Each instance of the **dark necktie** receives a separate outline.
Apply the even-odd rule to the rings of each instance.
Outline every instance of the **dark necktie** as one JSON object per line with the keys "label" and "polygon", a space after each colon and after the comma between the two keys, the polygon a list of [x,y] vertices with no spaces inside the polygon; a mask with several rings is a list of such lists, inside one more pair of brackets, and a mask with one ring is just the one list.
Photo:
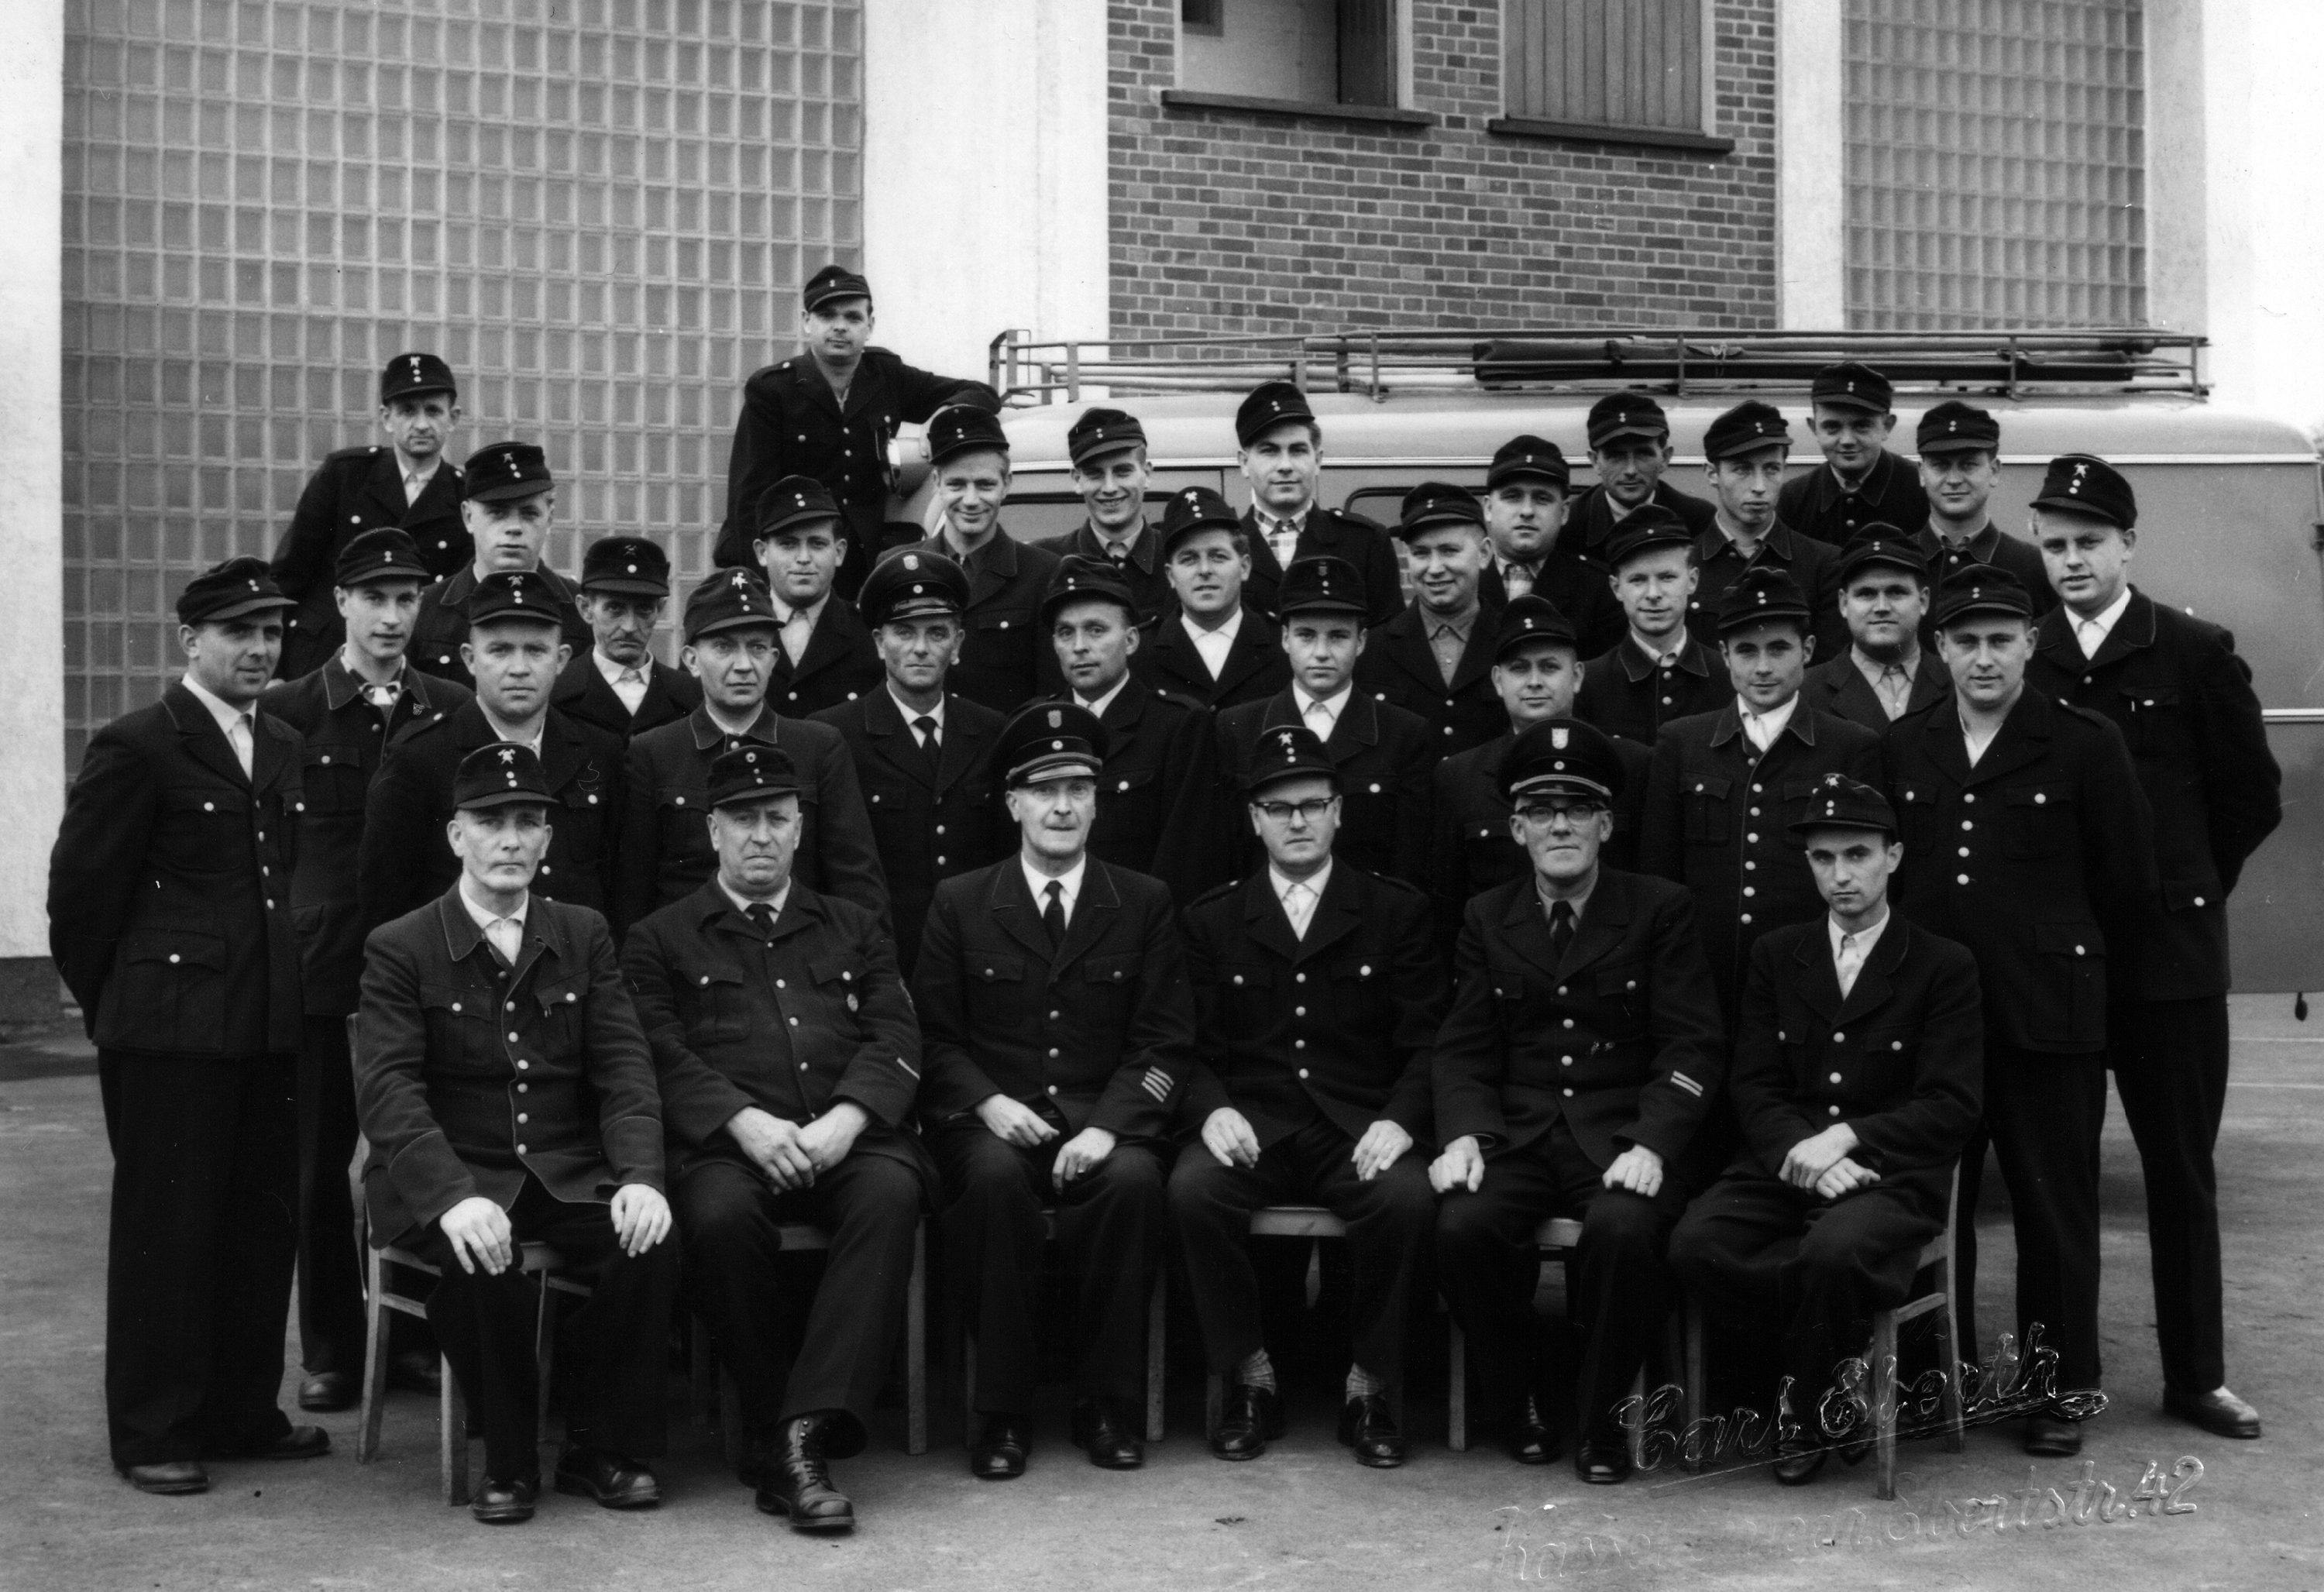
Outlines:
{"label": "dark necktie", "polygon": [[1572,944],[1575,931],[1574,911],[1571,902],[1560,900],[1552,903],[1550,910],[1550,933],[1554,947],[1561,962]]}
{"label": "dark necktie", "polygon": [[1062,881],[1052,879],[1046,888],[1047,904],[1043,909],[1042,919],[1053,948],[1061,947],[1066,930],[1066,921],[1064,905],[1064,891]]}
{"label": "dark necktie", "polygon": [[933,715],[922,714],[912,720],[912,727],[919,738],[919,746],[932,778],[938,767],[941,749],[938,735],[939,731],[938,722]]}
{"label": "dark necktie", "polygon": [[746,908],[746,915],[763,939],[771,940],[774,915],[771,905],[765,902],[754,902]]}
{"label": "dark necktie", "polygon": [[1108,557],[1117,571],[1127,563],[1129,557],[1129,549],[1127,544],[1112,543],[1108,545],[1106,549]]}

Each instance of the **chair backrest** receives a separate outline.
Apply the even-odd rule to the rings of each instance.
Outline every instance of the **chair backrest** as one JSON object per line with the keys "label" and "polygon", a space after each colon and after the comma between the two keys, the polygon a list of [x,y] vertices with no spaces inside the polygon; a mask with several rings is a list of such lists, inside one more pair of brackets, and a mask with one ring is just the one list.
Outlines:
{"label": "chair backrest", "polygon": [[1948,1288],[1951,1283],[1955,1245],[1955,1232],[1960,1177],[1960,1167],[1958,1157],[1953,1165],[1945,1208],[1945,1224],[1943,1231],[1923,1246],[1916,1271],[1942,1262],[1947,1267]]}

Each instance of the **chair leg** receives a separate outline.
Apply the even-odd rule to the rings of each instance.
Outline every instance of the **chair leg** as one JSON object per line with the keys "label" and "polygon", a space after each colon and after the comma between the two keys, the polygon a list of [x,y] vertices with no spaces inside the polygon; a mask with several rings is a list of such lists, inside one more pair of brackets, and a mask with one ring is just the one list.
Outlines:
{"label": "chair leg", "polygon": [[908,1281],[906,1337],[907,1453],[915,1456],[926,1453],[928,1447],[928,1392],[927,1329],[927,1227],[924,1219],[916,1230],[911,1273]]}
{"label": "chair leg", "polygon": [[1468,1446],[1467,1380],[1465,1358],[1465,1339],[1457,1319],[1448,1311],[1448,1447],[1456,1451],[1465,1451]]}
{"label": "chair leg", "polygon": [[439,1363],[439,1464],[444,1498],[447,1506],[464,1505],[470,1500],[469,1455],[466,1406],[447,1357]]}
{"label": "chair leg", "polygon": [[1938,1268],[1944,1299],[1934,1323],[1941,1340],[1938,1346],[1939,1360],[1942,1372],[1941,1411],[1944,1425],[1944,1450],[1956,1453],[1963,1450],[1964,1403],[1958,1355],[1959,1340],[1951,1266],[1942,1263]]}
{"label": "chair leg", "polygon": [[1874,1433],[1876,1496],[1884,1502],[1895,1497],[1896,1391],[1895,1365],[1897,1338],[1895,1312],[1882,1310],[1874,1315],[1871,1347],[1871,1400]]}
{"label": "chair leg", "polygon": [[539,1278],[539,1300],[536,1317],[537,1422],[536,1442],[545,1442],[549,1437],[549,1408],[552,1379],[553,1357],[556,1331],[556,1309],[553,1292],[545,1275]]}
{"label": "chair leg", "polygon": [[1682,1446],[1684,1468],[1690,1472],[1700,1472],[1711,1459],[1700,1447],[1704,1431],[1703,1418],[1707,1398],[1705,1339],[1702,1315],[1699,1302],[1690,1294],[1683,1304],[1683,1348],[1685,1431],[1695,1434],[1695,1448],[1691,1454]]}
{"label": "chair leg", "polygon": [[383,1421],[388,1367],[388,1320],[391,1309],[385,1303],[384,1262],[378,1249],[367,1248],[367,1291],[365,1309],[365,1360],[355,1458],[358,1463],[368,1463],[376,1459]]}
{"label": "chair leg", "polygon": [[1167,1265],[1157,1267],[1149,1302],[1147,1354],[1146,1441],[1160,1442],[1165,1435],[1165,1369]]}
{"label": "chair leg", "polygon": [[1643,1364],[1631,1386],[1634,1407],[1624,1422],[1628,1456],[1634,1468],[1644,1470],[1646,1449],[1646,1409],[1648,1400],[1646,1367]]}

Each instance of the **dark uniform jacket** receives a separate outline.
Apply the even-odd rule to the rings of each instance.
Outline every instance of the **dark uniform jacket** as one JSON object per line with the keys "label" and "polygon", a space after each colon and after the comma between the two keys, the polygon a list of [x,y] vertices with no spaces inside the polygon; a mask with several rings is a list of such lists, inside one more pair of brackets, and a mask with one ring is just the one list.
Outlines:
{"label": "dark uniform jacket", "polygon": [[1563,1118],[1582,1149],[1602,1169],[1630,1145],[1644,1146],[1675,1170],[1712,1109],[1722,1081],[1724,1036],[1696,934],[1694,906],[1687,892],[1665,881],[1601,867],[1563,960],[1554,951],[1548,920],[1530,872],[1469,903],[1456,955],[1453,1004],[1437,1036],[1432,1060],[1436,1130],[1442,1142],[1476,1135],[1489,1159],[1526,1148]]}
{"label": "dark uniform jacket", "polygon": [[835,593],[827,598],[799,660],[795,666],[779,640],[775,648],[767,700],[782,715],[795,719],[809,717],[827,708],[855,701],[882,688],[887,676],[871,632],[852,604]]}
{"label": "dark uniform jacket", "polygon": [[1130,589],[1137,603],[1137,619],[1142,626],[1176,609],[1176,602],[1167,579],[1166,566],[1161,557],[1159,534],[1151,524],[1143,524],[1130,543],[1127,557],[1119,563],[1112,561],[1102,538],[1087,522],[1074,531],[1030,543],[1063,559],[1070,555],[1091,560],[1113,570]]}
{"label": "dark uniform jacket", "polygon": [[926,1057],[920,1104],[924,1120],[953,1118],[998,1092],[1035,1109],[1068,1136],[1093,1126],[1127,1138],[1165,1137],[1194,1059],[1195,1014],[1168,891],[1159,881],[1090,859],[1062,944],[1053,949],[1017,854],[982,870],[945,881],[936,890],[911,985]]}
{"label": "dark uniform jacket", "polygon": [[1721,596],[1748,568],[1766,565],[1787,570],[1811,603],[1818,658],[1830,658],[1845,649],[1851,640],[1838,608],[1840,555],[1826,544],[1792,530],[1779,517],[1748,561],[1717,525],[1695,538],[1700,579],[1686,616],[1689,631],[1716,656],[1719,650],[1718,620]]}
{"label": "dark uniform jacket", "polygon": [[1753,947],[1728,1084],[1745,1144],[1731,1170],[1775,1179],[1792,1146],[1837,1123],[1848,1123],[1860,1142],[1849,1157],[1880,1174],[1880,1188],[1907,1191],[1925,1214],[1942,1219],[1954,1164],[1979,1118],[1983,1081],[1983,1024],[1976,962],[1966,948],[1913,926],[1893,911],[1845,999],[1840,994],[1827,916],[1772,931]]}
{"label": "dark uniform jacket", "polygon": [[1776,513],[1780,522],[1830,546],[1845,548],[1869,525],[1881,522],[1906,531],[1923,525],[1930,514],[1928,501],[1913,463],[1884,448],[1854,491],[1843,487],[1836,472],[1825,462],[1785,482],[1777,495]]}
{"label": "dark uniform jacket", "polygon": [[[1606,552],[1620,523],[1609,494],[1602,485],[1591,487],[1574,501],[1560,538],[1560,548],[1570,548],[1580,557],[1597,566],[1603,574],[1608,568]],[[1649,501],[1678,515],[1690,532],[1699,535],[1715,527],[1718,508],[1714,502],[1680,492],[1665,479],[1656,482]]]}
{"label": "dark uniform jacket", "polygon": [[[1613,649],[1628,632],[1628,619],[1611,587],[1609,574],[1604,565],[1567,550],[1564,538],[1573,535],[1570,529],[1536,568],[1530,592],[1554,603],[1575,630],[1578,654],[1585,658]],[[1508,586],[1498,563],[1489,563],[1480,581],[1480,601],[1499,609],[1507,605]]]}
{"label": "dark uniform jacket", "polygon": [[[359,892],[364,922],[375,926],[444,893],[459,876],[460,865],[447,839],[458,765],[468,753],[500,738],[473,699],[444,718],[414,724],[397,737],[369,791],[359,857]],[[568,718],[552,707],[545,714],[539,758],[551,795],[551,839],[533,885],[532,895],[604,912],[611,902],[625,793],[620,738]]]}
{"label": "dark uniform jacket", "polygon": [[1913,923],[1969,947],[1978,961],[1989,1038],[2037,1053],[2089,1053],[2104,1047],[2108,947],[2132,932],[2155,894],[2157,879],[2152,816],[2120,732],[2100,714],[2057,703],[2029,686],[1973,769],[1969,763],[1958,712],[1948,703],[1897,721],[1887,737],[1890,792],[1904,831],[1904,856],[1891,893]]}
{"label": "dark uniform jacket", "polygon": [[1450,682],[1446,680],[1427,640],[1434,617],[1416,600],[1384,624],[1372,628],[1354,669],[1357,689],[1410,712],[1428,723],[1435,759],[1482,744],[1505,729],[1508,716],[1490,676],[1501,612],[1498,603],[1481,603],[1472,619],[1463,649]]}
{"label": "dark uniform jacket", "polygon": [[625,783],[628,794],[613,916],[623,931],[659,907],[681,900],[715,876],[717,860],[707,830],[710,766],[718,754],[746,739],[781,748],[794,764],[800,785],[801,827],[791,877],[816,891],[853,902],[888,925],[890,906],[887,887],[853,759],[838,732],[826,724],[783,718],[764,707],[743,737],[729,738],[703,706],[682,720],[635,737],[627,749]]}
{"label": "dark uniform jacket", "polygon": [[397,704],[384,715],[362,699],[361,682],[336,655],[313,673],[270,686],[263,699],[267,710],[300,732],[302,811],[297,818],[297,860],[290,895],[301,952],[305,1012],[315,1016],[345,1016],[355,1010],[367,922],[361,909],[358,867],[369,788],[383,766],[387,745],[412,724],[441,721],[470,701],[472,695],[459,686],[405,668]]}
{"label": "dark uniform jacket", "polygon": [[[1370,610],[1364,617],[1367,626],[1385,623],[1405,605],[1398,554],[1389,533],[1370,519],[1314,504],[1310,507],[1295,546],[1295,558],[1320,556],[1338,557],[1354,567],[1362,577]],[[1280,621],[1276,603],[1283,571],[1252,510],[1246,509],[1240,520],[1248,542],[1252,571],[1242,590],[1243,603],[1271,619]]]}
{"label": "dark uniform jacket", "polygon": [[[2046,565],[2038,548],[2024,538],[2003,532],[1991,523],[1960,547],[1947,542],[1925,523],[1920,524],[1913,541],[1928,563],[1931,591],[1964,566],[1973,563],[1997,567],[2015,577],[2026,591],[2036,621],[2056,609],[2061,602],[2048,580]],[[1924,650],[1933,648],[1934,628],[1932,620],[1923,622],[1922,632]]]}
{"label": "dark uniform jacket", "polygon": [[[1342,805],[1334,852],[1340,860],[1423,888],[1426,884],[1432,773],[1437,759],[1426,722],[1391,704],[1378,702],[1359,685],[1353,686],[1324,747],[1338,770]],[[1245,872],[1263,860],[1263,850],[1250,828],[1242,787],[1261,737],[1268,730],[1304,724],[1295,691],[1287,688],[1263,702],[1245,704],[1217,716],[1219,777],[1241,850],[1235,870]]]}
{"label": "dark uniform jacket", "polygon": [[1107,753],[1097,784],[1097,812],[1089,842],[1090,853],[1119,869],[1157,877],[1170,888],[1175,900],[1190,900],[1231,872],[1234,847],[1230,822],[1240,814],[1222,804],[1214,716],[1209,708],[1128,678],[1099,717],[1107,735]]}
{"label": "dark uniform jacket", "polygon": [[395,1242],[474,1196],[512,1208],[528,1173],[567,1203],[607,1202],[622,1184],[663,1188],[663,1131],[650,1054],[620,971],[606,922],[595,911],[531,896],[516,966],[504,967],[460,899],[456,884],[442,897],[374,930],[368,940],[353,1057],[359,1112],[369,1151],[364,1175],[374,1245]]}
{"label": "dark uniform jacket", "polygon": [[713,563],[718,566],[755,568],[756,504],[766,490],[787,474],[803,474],[818,480],[829,490],[845,517],[850,546],[835,583],[840,595],[852,599],[877,556],[891,480],[888,449],[901,422],[924,423],[943,407],[960,402],[997,413],[1000,397],[982,382],[942,377],[910,366],[888,349],[872,346],[863,352],[843,406],[812,355],[802,354],[755,372],[746,382],[730,457],[725,517],[714,547]]}
{"label": "dark uniform jacket", "polygon": [[[1816,664],[1808,670],[1801,692],[1801,701],[1821,712],[1842,718],[1885,736],[1892,722],[1879,696],[1856,664],[1851,648],[1828,661]],[[1919,652],[1905,709],[1907,715],[1951,698],[1951,676],[1925,642]]]}
{"label": "dark uniform jacket", "polygon": [[[1502,770],[1516,734],[1507,731],[1492,741],[1443,760],[1434,770],[1429,879],[1440,942],[1449,954],[1456,940],[1467,903],[1477,895],[1531,872],[1529,857],[1510,833],[1511,804],[1501,791]],[[1625,772],[1624,788],[1612,811],[1612,833],[1600,853],[1605,866],[1633,871],[1637,869],[1640,816],[1644,810],[1651,752],[1643,743],[1616,737],[1612,742]]]}
{"label": "dark uniform jacket", "polygon": [[657,659],[649,658],[646,692],[633,715],[600,670],[592,648],[577,652],[560,674],[551,693],[551,705],[576,720],[628,741],[637,734],[684,718],[701,704],[701,689],[696,678]]}
{"label": "dark uniform jacket", "polygon": [[205,704],[177,681],[152,704],[121,716],[92,735],[71,787],[50,864],[48,907],[51,959],[82,1011],[87,1034],[101,1050],[224,1057],[296,1053],[301,1016],[300,955],[290,891],[301,792],[298,732],[262,708],[254,714],[254,776],[245,777],[231,744]]}
{"label": "dark uniform jacket", "polygon": [[2154,602],[2135,588],[2094,658],[2086,658],[2064,613],[2043,627],[2042,641],[2027,670],[2028,687],[2107,716],[2121,731],[2153,814],[2160,884],[2158,909],[2129,944],[2116,947],[2117,998],[2171,1000],[2223,994],[2230,982],[2226,903],[2246,861],[2281,821],[2280,769],[2269,748],[2249,666],[2236,654],[2230,632]]}
{"label": "dark uniform jacket", "polygon": [[1196,700],[1220,711],[1249,702],[1262,700],[1289,687],[1292,673],[1276,626],[1247,604],[1220,674],[1213,678],[1186,629],[1183,614],[1174,606],[1144,626],[1141,644],[1130,659],[1133,676],[1152,686]]}
{"label": "dark uniform jacket", "polygon": [[[970,603],[963,616],[964,641],[946,679],[949,688],[1005,716],[1034,697],[1055,695],[1065,688],[1050,639],[1038,623],[1038,607],[1060,560],[1045,548],[1016,541],[1001,528],[982,549],[962,560],[971,579]],[[914,547],[959,560],[943,531]]]}
{"label": "dark uniform jacket", "polygon": [[1392,1120],[1424,1146],[1431,1141],[1430,1048],[1445,1006],[1445,971],[1432,939],[1425,897],[1409,887],[1334,861],[1304,939],[1295,936],[1267,868],[1209,893],[1186,908],[1180,921],[1197,1011],[1199,1061],[1187,1085],[1185,1126],[1195,1131],[1214,1110],[1231,1106],[1247,1118],[1263,1150],[1320,1116],[1356,1140],[1378,1119]]}
{"label": "dark uniform jacket", "polygon": [[339,553],[358,535],[385,527],[401,528],[412,536],[426,568],[439,580],[471,564],[474,542],[460,516],[466,480],[460,468],[442,459],[417,499],[406,504],[399,456],[392,446],[374,445],[340,450],[328,456],[308,483],[272,560],[272,573],[285,594],[300,603],[287,617],[280,676],[290,680],[310,672],[344,641],[344,626],[336,607],[335,577]]}
{"label": "dark uniform jacket", "polygon": [[1627,632],[1615,650],[1588,660],[1575,700],[1574,714],[1608,735],[1652,746],[1665,723],[1700,713],[1711,711],[1735,696],[1723,657],[1690,635],[1672,663],[1661,666]]}
{"label": "dark uniform jacket", "polygon": [[1786,827],[1803,816],[1817,783],[1835,771],[1877,787],[1884,778],[1881,738],[1868,729],[1796,704],[1789,722],[1763,755],[1744,733],[1738,708],[1732,701],[1721,710],[1666,723],[1653,752],[1639,843],[1640,870],[1687,887],[1695,895],[1705,955],[1726,1012],[1734,1012],[1752,942],[1773,927],[1823,916],[1826,910],[1801,843]]}
{"label": "dark uniform jacket", "polygon": [[[412,667],[473,690],[475,683],[461,656],[460,648],[469,640],[471,627],[467,609],[476,584],[473,566],[466,566],[423,594],[406,655]],[[571,584],[555,572],[543,567],[535,572],[554,594],[564,613],[562,640],[578,658],[594,648],[594,634],[580,616]]]}
{"label": "dark uniform jacket", "polygon": [[843,1101],[855,1103],[872,1118],[853,1150],[904,1162],[934,1185],[934,1167],[908,1123],[920,1075],[920,1035],[889,937],[872,914],[793,882],[767,938],[715,880],[632,927],[621,960],[653,1054],[672,1169],[681,1174],[698,1163],[715,1160],[755,1166],[724,1127],[738,1111],[752,1106],[802,1127]]}

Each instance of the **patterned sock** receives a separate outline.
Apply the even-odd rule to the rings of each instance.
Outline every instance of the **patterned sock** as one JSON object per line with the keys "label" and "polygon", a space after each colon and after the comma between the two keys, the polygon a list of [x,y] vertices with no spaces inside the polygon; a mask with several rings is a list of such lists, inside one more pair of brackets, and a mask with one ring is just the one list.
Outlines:
{"label": "patterned sock", "polygon": [[1351,1364],[1345,1385],[1347,1400],[1352,1401],[1371,1395],[1385,1395],[1389,1388],[1387,1380],[1365,1370],[1360,1366]]}
{"label": "patterned sock", "polygon": [[1238,1371],[1240,1382],[1245,1386],[1273,1393],[1277,1391],[1277,1377],[1267,1352],[1263,1348],[1242,1361]]}

